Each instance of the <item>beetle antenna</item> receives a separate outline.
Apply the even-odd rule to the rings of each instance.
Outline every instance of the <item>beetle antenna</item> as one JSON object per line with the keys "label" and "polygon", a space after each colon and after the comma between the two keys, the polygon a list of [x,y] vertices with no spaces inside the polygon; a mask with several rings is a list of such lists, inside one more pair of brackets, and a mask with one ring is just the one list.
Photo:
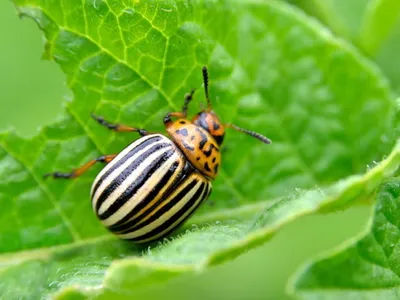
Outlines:
{"label": "beetle antenna", "polygon": [[238,127],[238,126],[231,124],[225,124],[224,127],[229,128],[231,128],[235,130],[249,135],[257,139],[266,144],[270,144],[271,142],[272,141],[268,138],[259,133]]}
{"label": "beetle antenna", "polygon": [[203,80],[204,84],[205,95],[207,102],[208,106],[208,110],[211,111],[211,105],[209,97],[208,86],[208,71],[206,66],[205,65],[202,69],[203,76]]}

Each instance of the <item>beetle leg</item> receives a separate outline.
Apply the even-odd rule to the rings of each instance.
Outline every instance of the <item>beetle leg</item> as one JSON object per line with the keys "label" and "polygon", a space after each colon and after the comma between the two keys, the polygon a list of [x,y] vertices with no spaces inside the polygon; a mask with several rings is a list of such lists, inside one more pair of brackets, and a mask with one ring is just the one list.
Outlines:
{"label": "beetle leg", "polygon": [[71,172],[67,173],[58,172],[54,172],[43,175],[44,178],[51,177],[58,179],[58,178],[69,179],[78,177],[81,175],[94,165],[99,162],[108,164],[113,159],[116,157],[116,153],[111,155],[107,155],[101,156],[95,159],[88,162],[82,166],[77,169],[76,169]]}
{"label": "beetle leg", "polygon": [[195,91],[195,89],[192,89],[191,92],[185,95],[185,100],[182,110],[182,114],[183,112],[185,119],[187,115],[188,106],[191,100],[193,99],[193,95]]}
{"label": "beetle leg", "polygon": [[121,124],[116,124],[110,123],[103,118],[104,117],[93,115],[95,114],[91,114],[91,115],[95,121],[96,120],[100,125],[104,126],[109,129],[118,132],[138,132],[141,136],[145,136],[146,135],[151,134],[151,133],[144,129],[136,128]]}
{"label": "beetle leg", "polygon": [[173,123],[171,118],[173,117],[180,118],[186,118],[186,114],[183,112],[171,112],[166,114],[163,120],[164,124],[167,128]]}
{"label": "beetle leg", "polygon": [[172,120],[171,119],[172,117],[181,118],[186,118],[187,116],[188,105],[193,98],[193,95],[195,91],[195,89],[192,89],[191,92],[186,94],[184,104],[181,112],[171,112],[166,114],[163,121],[165,126],[168,127],[172,124]]}

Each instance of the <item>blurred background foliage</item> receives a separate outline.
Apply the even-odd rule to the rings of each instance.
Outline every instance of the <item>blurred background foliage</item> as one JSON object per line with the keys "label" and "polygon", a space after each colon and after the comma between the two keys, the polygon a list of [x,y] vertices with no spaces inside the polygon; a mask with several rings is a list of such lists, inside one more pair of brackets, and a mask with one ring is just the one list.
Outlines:
{"label": "blurred background foliage", "polygon": [[[357,207],[344,212],[308,217],[290,224],[271,241],[262,247],[251,251],[232,262],[212,269],[204,274],[192,276],[183,280],[178,278],[165,285],[161,285],[141,291],[138,296],[148,299],[166,299],[166,295],[172,299],[271,299],[287,299],[284,290],[287,280],[299,266],[318,253],[336,247],[346,240],[365,229],[371,207]],[[27,136],[34,135],[38,127],[52,122],[63,112],[63,101],[72,96],[64,85],[65,77],[55,63],[40,59],[43,52],[42,34],[31,20],[20,21],[11,2],[3,0],[0,4],[1,41],[0,56],[1,75],[0,106],[0,130],[15,128],[20,135]],[[286,0],[299,6],[309,14],[319,19],[328,26],[338,35],[350,41],[379,65],[391,82],[394,90],[400,91],[400,72],[398,56],[400,52],[400,5],[398,0]]]}
{"label": "blurred background foliage", "polygon": [[330,28],[336,35],[345,39],[351,42],[365,55],[377,63],[390,81],[394,90],[400,93],[400,62],[399,58],[400,48],[400,1],[396,0],[287,0],[287,2],[298,6],[311,16],[313,16]]}

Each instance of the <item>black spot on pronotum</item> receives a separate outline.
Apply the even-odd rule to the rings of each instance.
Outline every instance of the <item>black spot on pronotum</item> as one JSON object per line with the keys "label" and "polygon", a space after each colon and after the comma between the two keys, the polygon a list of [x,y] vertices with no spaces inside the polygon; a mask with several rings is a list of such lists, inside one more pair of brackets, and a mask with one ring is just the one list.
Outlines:
{"label": "black spot on pronotum", "polygon": [[200,159],[200,157],[197,157],[196,160],[199,161]]}
{"label": "black spot on pronotum", "polygon": [[184,141],[182,141],[182,144],[185,148],[186,149],[190,151],[194,151],[194,147],[193,147],[189,145]]}
{"label": "black spot on pronotum", "polygon": [[208,163],[206,162],[204,165],[205,170],[209,172],[211,172],[211,168],[210,170]]}
{"label": "black spot on pronotum", "polygon": [[215,131],[219,129],[220,127],[220,125],[216,122],[215,121],[215,120],[212,121],[213,125],[213,128]]}
{"label": "black spot on pronotum", "polygon": [[179,134],[183,136],[188,136],[188,132],[186,128],[181,128],[183,129],[179,129],[174,132],[178,134]]}
{"label": "black spot on pronotum", "polygon": [[216,164],[214,167],[214,173],[217,173],[218,171],[219,164]]}
{"label": "black spot on pronotum", "polygon": [[182,124],[186,124],[186,121],[181,121],[178,123]]}
{"label": "black spot on pronotum", "polygon": [[203,132],[198,128],[196,128],[196,131],[200,134],[201,138],[201,140],[199,144],[199,149],[202,150],[208,140],[208,139],[204,132]]}

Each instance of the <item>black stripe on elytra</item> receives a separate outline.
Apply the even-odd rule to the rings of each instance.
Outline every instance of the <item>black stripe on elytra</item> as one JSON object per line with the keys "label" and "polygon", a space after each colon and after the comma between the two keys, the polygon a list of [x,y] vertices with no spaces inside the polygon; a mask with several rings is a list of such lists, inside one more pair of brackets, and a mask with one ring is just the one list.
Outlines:
{"label": "black stripe on elytra", "polygon": [[[150,155],[156,151],[166,147],[171,146],[166,143],[162,143],[158,144],[152,146],[139,156],[135,159],[117,176],[110,183],[103,191],[99,196],[97,200],[95,210],[98,211],[101,205],[110,195],[131,173],[135,171],[137,167],[143,163],[148,157]],[[105,180],[105,177],[102,178]]]}
{"label": "black stripe on elytra", "polygon": [[96,183],[94,188],[93,189],[91,197],[94,195],[101,184],[112,172],[126,162],[126,160],[133,156],[140,151],[149,145],[153,143],[155,143],[161,140],[163,138],[159,136],[155,136],[150,138],[139,144],[134,148],[129,151],[126,155],[120,158],[118,158],[118,160],[111,168],[106,171],[103,175]]}
{"label": "black stripe on elytra", "polygon": [[176,133],[183,136],[188,136],[188,132],[186,128],[180,128],[182,129],[178,129],[174,132]]}
{"label": "black stripe on elytra", "polygon": [[184,218],[177,224],[175,226],[171,226],[165,233],[164,231],[163,235],[159,238],[167,236],[172,233],[172,231],[176,230],[177,229],[181,226],[182,226],[184,222],[190,218],[195,212],[200,205],[207,199],[211,192],[212,188],[210,183],[208,183],[208,189],[206,185],[206,187],[203,194],[201,196],[202,198],[196,206],[197,207],[192,208],[192,211]]}
{"label": "black stripe on elytra", "polygon": [[[138,224],[122,232],[122,233],[126,233],[136,231],[144,227],[145,226],[150,224],[156,220],[161,217],[178,203],[195,187],[198,182],[198,180],[192,179],[192,181],[186,186],[174,197],[170,199],[169,200],[167,204],[161,208],[154,214],[145,221],[140,224]],[[165,202],[167,198],[166,198],[161,202],[158,204],[161,205]]]}
{"label": "black stripe on elytra", "polygon": [[174,154],[174,150],[168,150],[151,161],[141,173],[135,181],[130,185],[128,187],[110,206],[106,211],[99,216],[100,220],[105,220],[120,209],[122,205],[124,205],[128,200],[134,196],[137,192],[146,182],[153,174],[155,172]]}
{"label": "black stripe on elytra", "polygon": [[[156,235],[164,231],[171,231],[171,226],[175,228],[178,226],[172,226],[182,215],[193,207],[196,203],[196,201],[200,199],[199,203],[201,203],[203,199],[202,199],[206,185],[206,183],[202,183],[193,196],[188,200],[184,206],[167,220],[149,232],[139,237],[132,239],[134,241],[146,239]],[[183,222],[179,222],[177,225],[181,224]],[[195,210],[194,208],[193,211]],[[188,218],[183,218],[186,219]]]}
{"label": "black stripe on elytra", "polygon": [[179,180],[175,181],[175,182],[164,196],[165,199],[169,197],[173,192],[177,190],[179,186],[181,186],[184,181],[195,172],[199,172],[195,169],[189,161],[185,160],[186,163],[185,164],[183,168],[183,169],[179,175]]}
{"label": "black stripe on elytra", "polygon": [[196,131],[200,134],[201,138],[201,141],[199,143],[199,148],[201,151],[207,142],[208,140],[208,138],[204,132],[198,128],[196,126]]}
{"label": "black stripe on elytra", "polygon": [[[164,200],[164,195],[159,195],[160,191],[164,188],[175,172],[179,165],[181,161],[175,161],[168,170],[163,176],[157,184],[145,198],[139,199],[140,203],[137,204],[133,210],[130,211],[125,217],[109,227],[109,229],[115,232],[119,232],[127,229],[133,226],[143,218],[149,213],[154,210],[154,208],[159,202]],[[128,220],[138,213],[150,202],[159,196],[159,200],[151,206],[141,214],[132,220]],[[164,194],[166,194],[171,186],[180,178],[181,174],[178,174],[170,184]]]}

